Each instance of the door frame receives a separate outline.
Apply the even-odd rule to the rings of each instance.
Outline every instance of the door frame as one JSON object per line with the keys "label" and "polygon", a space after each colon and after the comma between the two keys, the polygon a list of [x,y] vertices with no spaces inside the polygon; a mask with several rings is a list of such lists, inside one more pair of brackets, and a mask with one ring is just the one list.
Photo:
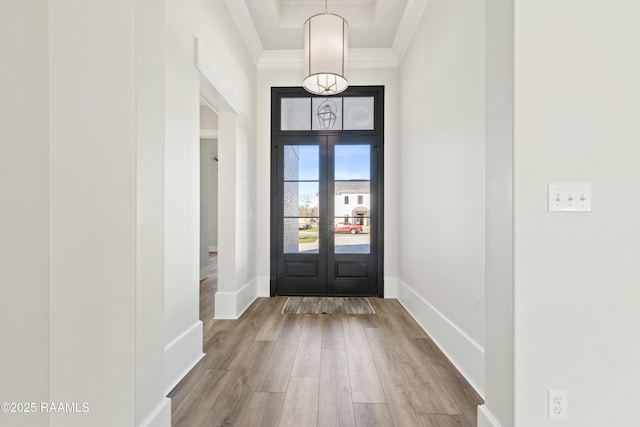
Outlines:
{"label": "door frame", "polygon": [[347,136],[351,135],[358,136],[365,135],[375,137],[377,153],[377,167],[378,193],[376,199],[376,208],[378,213],[376,246],[378,250],[377,257],[377,296],[383,299],[384,295],[384,86],[350,86],[347,90],[336,96],[365,96],[374,98],[374,130],[334,130],[284,131],[280,130],[281,110],[281,98],[311,97],[325,98],[321,96],[312,95],[301,87],[271,87],[271,174],[270,193],[271,198],[270,219],[270,293],[272,297],[277,295],[277,207],[275,202],[277,198],[277,182],[276,173],[278,165],[277,160],[277,145],[279,136]]}

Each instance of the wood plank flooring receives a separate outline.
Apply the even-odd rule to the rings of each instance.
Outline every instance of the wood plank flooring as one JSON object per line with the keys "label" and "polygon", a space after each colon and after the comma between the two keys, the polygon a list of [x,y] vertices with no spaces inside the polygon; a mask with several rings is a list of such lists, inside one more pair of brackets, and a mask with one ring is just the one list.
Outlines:
{"label": "wood plank flooring", "polygon": [[217,292],[218,260],[218,256],[217,252],[209,252],[209,265],[211,269],[211,275],[208,277],[200,281],[200,319],[204,322],[210,321],[214,317],[215,301],[215,293]]}
{"label": "wood plank flooring", "polygon": [[266,427],[270,426],[323,427],[469,427],[476,426],[476,407],[482,400],[455,369],[438,348],[396,300],[370,298],[376,315],[314,315],[281,313],[286,297],[258,298],[239,320],[215,320],[205,322],[204,350],[206,355],[200,362],[169,395],[172,399],[172,426],[211,426]]}

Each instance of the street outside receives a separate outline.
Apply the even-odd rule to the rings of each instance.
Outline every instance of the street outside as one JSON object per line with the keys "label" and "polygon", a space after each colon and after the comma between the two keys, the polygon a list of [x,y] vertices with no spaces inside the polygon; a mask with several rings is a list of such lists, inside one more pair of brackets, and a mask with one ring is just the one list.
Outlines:
{"label": "street outside", "polygon": [[[335,236],[335,244],[336,248],[335,253],[359,253],[368,254],[370,251],[370,234],[347,234],[337,233]],[[299,243],[299,252],[313,253],[317,253],[319,248],[319,239],[317,239],[313,242],[307,243]],[[299,230],[299,238],[310,237],[318,237],[318,232],[314,231]]]}

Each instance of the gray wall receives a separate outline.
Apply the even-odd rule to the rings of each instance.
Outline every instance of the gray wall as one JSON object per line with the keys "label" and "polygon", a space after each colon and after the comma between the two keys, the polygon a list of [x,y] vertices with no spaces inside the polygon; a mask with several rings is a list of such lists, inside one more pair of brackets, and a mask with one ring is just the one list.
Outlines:
{"label": "gray wall", "polygon": [[200,280],[209,275],[209,246],[208,242],[209,226],[209,171],[210,167],[209,162],[209,144],[207,140],[201,138],[200,143],[200,246]]}
{"label": "gray wall", "polygon": [[208,241],[209,249],[218,250],[218,162],[214,161],[213,157],[218,155],[218,141],[215,137],[210,139],[207,139],[209,148],[209,162],[208,205]]}

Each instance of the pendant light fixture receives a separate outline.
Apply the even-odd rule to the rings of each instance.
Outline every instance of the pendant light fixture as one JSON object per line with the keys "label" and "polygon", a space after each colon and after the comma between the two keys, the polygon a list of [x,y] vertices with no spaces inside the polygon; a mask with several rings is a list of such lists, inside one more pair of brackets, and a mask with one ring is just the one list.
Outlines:
{"label": "pendant light fixture", "polygon": [[303,83],[304,88],[311,93],[319,95],[334,95],[344,91],[348,86],[346,75],[348,39],[348,22],[339,15],[327,13],[327,0],[325,0],[325,12],[310,17],[304,24],[304,32],[305,77]]}

